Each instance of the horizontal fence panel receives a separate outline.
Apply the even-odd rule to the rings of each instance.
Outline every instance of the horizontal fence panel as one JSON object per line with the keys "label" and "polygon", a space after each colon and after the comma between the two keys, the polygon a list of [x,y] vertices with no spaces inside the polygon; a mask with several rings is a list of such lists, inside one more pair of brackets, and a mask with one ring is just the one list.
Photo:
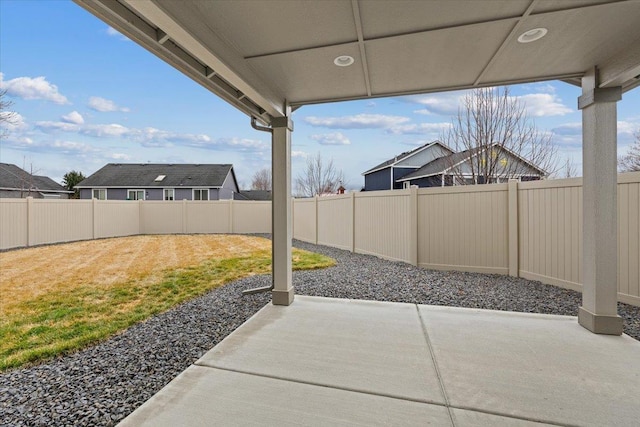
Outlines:
{"label": "horizontal fence panel", "polygon": [[93,239],[93,208],[91,200],[60,200],[32,199],[33,213],[29,213],[29,220],[34,222],[30,225],[30,232],[34,235],[29,237],[29,245],[48,244]]}
{"label": "horizontal fence panel", "polygon": [[318,222],[317,229],[318,234],[317,238],[318,244],[349,250],[352,250],[353,230],[353,210],[352,208],[353,200],[351,195],[344,195],[340,196],[334,196],[322,197],[318,199]]}
{"label": "horizontal fence panel", "polygon": [[231,233],[231,219],[230,217],[231,201],[194,201],[186,204],[186,233]]}
{"label": "horizontal fence panel", "polygon": [[317,229],[316,220],[316,198],[308,198],[306,199],[295,199],[293,203],[293,234],[294,238],[303,241],[313,243],[317,243],[317,237],[316,233]]}
{"label": "horizontal fence panel", "polygon": [[410,237],[410,199],[409,190],[403,191],[386,191],[359,193],[355,197],[355,235],[355,251],[359,253],[376,255],[386,259],[408,262],[410,261],[409,245]]}
{"label": "horizontal fence panel", "polygon": [[100,200],[94,200],[96,210],[94,214],[95,220],[95,238],[104,238],[136,235],[141,234],[140,227],[140,207],[138,202],[128,201]]}
{"label": "horizontal fence panel", "polygon": [[140,216],[141,234],[176,234],[184,232],[183,225],[183,203],[174,201],[139,201],[134,203],[139,204]]}
{"label": "horizontal fence panel", "polygon": [[0,199],[0,250],[28,246],[28,219],[27,215],[28,209],[26,199]]}
{"label": "horizontal fence panel", "polygon": [[271,233],[272,225],[271,201],[233,201],[233,233]]}
{"label": "horizontal fence panel", "polygon": [[418,262],[421,267],[507,274],[508,270],[508,196],[506,184],[495,184],[478,187],[466,187],[431,189],[419,189],[418,196]]}

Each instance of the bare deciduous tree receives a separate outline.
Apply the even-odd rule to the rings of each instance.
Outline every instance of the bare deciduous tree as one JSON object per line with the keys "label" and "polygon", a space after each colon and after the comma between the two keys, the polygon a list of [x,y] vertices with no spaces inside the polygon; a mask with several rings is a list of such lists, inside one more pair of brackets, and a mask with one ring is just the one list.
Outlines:
{"label": "bare deciduous tree", "polygon": [[631,146],[628,152],[625,156],[620,157],[618,162],[620,171],[623,172],[640,171],[640,129],[634,134],[635,138],[635,142]]}
{"label": "bare deciduous tree", "polygon": [[16,112],[10,110],[13,104],[13,101],[6,99],[6,90],[0,90],[0,138],[4,138],[8,132],[6,125],[10,125],[15,124],[18,117]]}
{"label": "bare deciduous tree", "polygon": [[255,172],[252,179],[251,186],[251,190],[259,190],[272,191],[272,177],[271,170],[267,168],[263,168]]}
{"label": "bare deciduous tree", "polygon": [[524,105],[518,98],[510,96],[509,88],[484,88],[471,91],[464,97],[463,104],[449,129],[443,136],[443,141],[456,151],[465,153],[450,157],[448,184],[467,184],[486,183],[520,177],[532,174],[531,168],[526,165],[523,159],[541,169],[546,177],[557,170],[557,148],[553,142],[551,134],[538,130],[532,120],[527,116]]}
{"label": "bare deciduous tree", "polygon": [[572,160],[569,157],[566,159],[564,173],[565,171],[565,178],[571,178],[577,176],[576,168]]}
{"label": "bare deciduous tree", "polygon": [[332,158],[327,162],[324,161],[319,151],[317,155],[308,157],[304,171],[296,177],[296,185],[298,194],[302,196],[311,197],[323,194],[334,194],[343,181],[343,172],[336,169]]}

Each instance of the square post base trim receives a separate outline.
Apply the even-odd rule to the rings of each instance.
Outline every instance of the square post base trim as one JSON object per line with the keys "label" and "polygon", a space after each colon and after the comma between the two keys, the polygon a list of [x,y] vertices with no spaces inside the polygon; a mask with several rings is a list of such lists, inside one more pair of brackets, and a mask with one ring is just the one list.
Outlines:
{"label": "square post base trim", "polygon": [[597,334],[616,335],[621,335],[623,332],[623,321],[621,317],[617,315],[612,316],[610,315],[598,315],[591,312],[582,307],[579,307],[578,318],[578,323],[585,328],[590,331]]}
{"label": "square post base trim", "polygon": [[278,290],[274,289],[272,292],[272,305],[281,305],[288,306],[293,302],[295,293],[294,289],[295,288],[291,287],[286,290]]}

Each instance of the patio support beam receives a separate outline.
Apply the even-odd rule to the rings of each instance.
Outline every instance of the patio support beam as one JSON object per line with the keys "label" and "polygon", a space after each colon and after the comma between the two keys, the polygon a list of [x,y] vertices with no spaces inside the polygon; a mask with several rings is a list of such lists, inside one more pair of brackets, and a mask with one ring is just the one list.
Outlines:
{"label": "patio support beam", "polygon": [[272,118],[271,124],[273,129],[272,136],[272,279],[273,283],[272,300],[273,305],[290,305],[294,298],[294,289],[292,285],[292,260],[291,256],[292,242],[291,188],[291,133],[293,129],[293,123],[289,116]]}
{"label": "patio support beam", "polygon": [[582,95],[578,100],[578,106],[582,111],[583,147],[583,292],[582,305],[579,309],[578,318],[579,324],[594,333],[617,335],[622,334],[622,319],[617,313],[617,121],[616,104],[621,98],[621,87],[616,87],[603,89],[599,88],[598,70],[595,68],[588,71],[582,79]]}

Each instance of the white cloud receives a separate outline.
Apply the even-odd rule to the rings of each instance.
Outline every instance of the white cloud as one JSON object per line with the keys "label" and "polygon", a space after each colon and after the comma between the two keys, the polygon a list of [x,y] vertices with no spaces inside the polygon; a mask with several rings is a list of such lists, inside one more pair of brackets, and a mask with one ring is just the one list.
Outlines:
{"label": "white cloud", "polygon": [[396,125],[408,122],[410,119],[406,117],[398,116],[375,114],[358,114],[358,115],[335,117],[321,117],[311,116],[304,118],[304,121],[312,126],[336,129],[360,129],[387,128]]}
{"label": "white cloud", "polygon": [[88,107],[96,111],[103,112],[113,112],[117,111],[122,112],[130,112],[130,109],[126,107],[120,107],[114,102],[110,100],[100,97],[89,97]]}
{"label": "white cloud", "polygon": [[106,156],[108,159],[115,160],[127,161],[131,160],[131,157],[129,155],[122,153],[113,153]]}
{"label": "white cloud", "polygon": [[27,151],[34,151],[38,153],[58,153],[65,154],[97,152],[98,150],[90,145],[85,143],[71,141],[57,140],[45,140],[35,141],[28,137],[21,136],[15,138],[9,137],[4,143],[9,148]]}
{"label": "white cloud", "polygon": [[632,135],[636,132],[640,132],[640,123],[636,123],[628,121],[618,121],[617,124],[617,128],[618,134],[625,134]]}
{"label": "white cloud", "polygon": [[261,152],[270,149],[270,145],[263,142],[263,141],[244,138],[232,137],[234,138],[220,138],[203,148],[208,148],[220,150],[226,150],[246,152]]}
{"label": "white cloud", "polygon": [[14,112],[10,120],[2,121],[2,125],[1,127],[9,132],[16,132],[26,130],[28,127],[24,117],[18,113]]}
{"label": "white cloud", "polygon": [[131,129],[128,128],[119,124],[98,124],[94,125],[86,125],[79,129],[79,132],[84,135],[102,138],[105,137],[124,137],[130,135]]}
{"label": "white cloud", "polygon": [[295,159],[298,158],[306,158],[308,155],[309,154],[303,151],[299,151],[293,150],[291,153],[291,157]]}
{"label": "white cloud", "polygon": [[[512,96],[511,99],[518,99],[525,107],[527,112],[530,116],[537,117],[563,115],[574,112],[574,110],[563,104],[561,99],[555,93],[555,87],[548,85],[530,87],[538,92],[519,96]],[[459,91],[444,94],[428,95],[408,96],[400,98],[402,101],[420,104],[423,108],[413,111],[415,114],[430,115],[440,115],[453,116],[457,115],[459,110],[464,104],[464,97],[471,91]]]}
{"label": "white cloud", "polygon": [[84,119],[81,114],[76,111],[72,111],[71,113],[62,116],[61,119],[64,122],[80,125],[84,123]]}
{"label": "white cloud", "polygon": [[575,112],[570,108],[566,106],[561,101],[556,95],[548,93],[536,93],[519,96],[516,98],[523,103],[528,114],[534,117],[541,117],[563,115]]}
{"label": "white cloud", "polygon": [[[552,129],[552,131],[555,135],[566,136],[582,136],[582,122],[573,122],[564,124]],[[633,135],[635,131],[640,131],[640,123],[636,123],[631,121],[617,121],[617,132],[619,136],[629,136]]]}
{"label": "white cloud", "polygon": [[443,122],[438,123],[431,123],[409,124],[394,126],[388,129],[386,133],[395,134],[403,134],[420,135],[424,134],[439,135],[444,131],[448,130],[452,126],[451,123]]}
{"label": "white cloud", "polygon": [[6,90],[8,95],[21,98],[27,100],[36,100],[40,99],[50,101],[61,105],[70,103],[66,97],[59,93],[57,86],[47,82],[45,77],[41,76],[33,78],[29,77],[18,77],[4,82],[4,75],[0,72],[0,89]]}
{"label": "white cloud", "polygon": [[122,41],[129,41],[131,40],[115,29],[109,26],[106,30],[106,34],[112,37],[115,37]]}
{"label": "white cloud", "polygon": [[582,132],[582,123],[578,122],[573,122],[564,124],[552,129],[552,132],[557,135],[567,136],[568,135],[580,135]]}
{"label": "white cloud", "polygon": [[40,130],[46,133],[56,132],[60,131],[65,132],[76,132],[80,131],[81,127],[77,124],[65,122],[43,121],[39,121],[35,123],[35,127]]}
{"label": "white cloud", "polygon": [[340,132],[334,132],[336,133],[323,134],[319,134],[311,135],[310,138],[318,142],[322,145],[347,145],[351,144],[350,140],[345,135]]}
{"label": "white cloud", "polygon": [[469,91],[459,91],[457,92],[429,95],[405,96],[400,98],[400,100],[421,105],[423,108],[415,111],[413,113],[425,115],[442,115],[447,116],[456,115],[462,103],[464,97]]}

